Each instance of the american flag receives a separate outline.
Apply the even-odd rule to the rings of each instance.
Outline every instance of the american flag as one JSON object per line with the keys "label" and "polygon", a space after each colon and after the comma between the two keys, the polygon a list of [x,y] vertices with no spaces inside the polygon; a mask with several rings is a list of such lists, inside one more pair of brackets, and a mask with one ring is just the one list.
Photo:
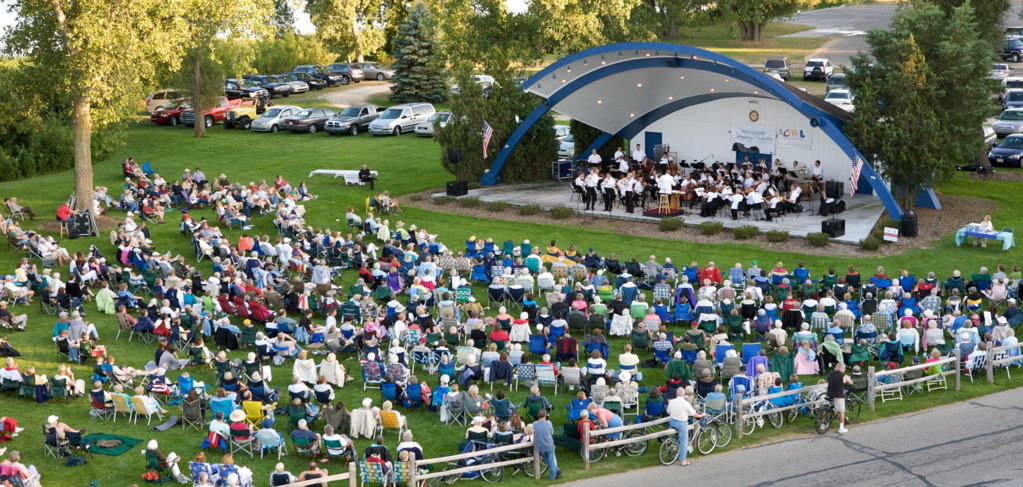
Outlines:
{"label": "american flag", "polygon": [[860,177],[861,170],[864,162],[860,159],[859,154],[856,154],[853,159],[851,169],[851,173],[850,196],[854,196],[857,190],[858,181]]}
{"label": "american flag", "polygon": [[488,147],[493,135],[493,129],[484,119],[483,124],[482,136],[483,140],[483,155],[485,159],[488,155]]}

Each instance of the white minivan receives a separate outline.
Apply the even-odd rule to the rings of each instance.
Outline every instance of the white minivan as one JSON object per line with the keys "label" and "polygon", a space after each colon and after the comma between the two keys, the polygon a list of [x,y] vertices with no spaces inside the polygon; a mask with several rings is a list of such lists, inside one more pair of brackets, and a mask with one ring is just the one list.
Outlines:
{"label": "white minivan", "polygon": [[370,123],[368,131],[374,135],[385,135],[392,134],[397,136],[407,132],[412,132],[418,124],[425,122],[435,113],[435,109],[431,103],[408,103],[394,106],[383,111],[377,119]]}

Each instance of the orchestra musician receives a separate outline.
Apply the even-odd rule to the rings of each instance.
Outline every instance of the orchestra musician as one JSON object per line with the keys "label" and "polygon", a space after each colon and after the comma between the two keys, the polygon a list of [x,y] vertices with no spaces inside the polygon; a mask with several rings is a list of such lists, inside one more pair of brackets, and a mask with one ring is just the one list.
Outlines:
{"label": "orchestra musician", "polygon": [[[597,188],[600,182],[599,173],[599,168],[591,168],[584,181],[586,194],[586,210],[595,210],[595,206],[597,201]],[[597,154],[595,150],[593,154]],[[601,156],[597,155],[598,159]]]}
{"label": "orchestra musician", "polygon": [[613,202],[616,194],[617,194],[617,187],[615,178],[608,172],[602,180],[600,185],[604,203],[604,212],[611,212]]}

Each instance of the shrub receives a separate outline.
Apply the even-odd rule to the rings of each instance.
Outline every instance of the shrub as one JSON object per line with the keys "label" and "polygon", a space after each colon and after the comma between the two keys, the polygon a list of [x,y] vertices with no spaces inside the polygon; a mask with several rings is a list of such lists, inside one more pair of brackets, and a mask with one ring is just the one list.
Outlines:
{"label": "shrub", "polygon": [[557,220],[569,218],[574,214],[574,210],[572,208],[562,207],[555,207],[550,210],[550,214],[552,218]]}
{"label": "shrub", "polygon": [[497,213],[505,211],[510,206],[507,202],[499,201],[489,202],[484,205],[486,209],[491,212]]}
{"label": "shrub", "polygon": [[830,237],[827,233],[819,232],[816,232],[807,234],[807,241],[813,246],[818,247],[822,247],[827,246],[830,242]]}
{"label": "shrub", "polygon": [[462,207],[469,208],[475,208],[479,207],[484,203],[477,197],[467,197],[458,199],[459,203]]}
{"label": "shrub", "polygon": [[860,250],[875,251],[879,249],[883,242],[882,240],[871,236],[867,238],[860,240],[859,245]]}
{"label": "shrub", "polygon": [[772,242],[782,242],[787,241],[790,237],[789,231],[779,230],[770,230],[765,233],[765,237],[767,241]]}
{"label": "shrub", "polygon": [[883,238],[884,234],[883,228],[876,228],[870,232],[869,238],[880,240],[883,244],[884,242]]}
{"label": "shrub", "polygon": [[754,237],[759,234],[759,228],[753,225],[744,225],[733,229],[733,234],[736,239],[741,240],[746,240]]}
{"label": "shrub", "polygon": [[447,205],[456,202],[457,198],[450,196],[440,196],[433,198],[433,203],[440,205]]}
{"label": "shrub", "polygon": [[419,193],[417,193],[409,196],[410,201],[417,202],[418,202],[424,199],[423,195]]}
{"label": "shrub", "polygon": [[706,235],[713,235],[719,233],[723,228],[723,222],[717,221],[707,221],[699,224],[699,230],[701,234]]}
{"label": "shrub", "polygon": [[523,205],[518,208],[519,215],[523,216],[527,216],[534,215],[539,213],[543,210],[539,205],[535,204],[526,204],[528,205]]}
{"label": "shrub", "polygon": [[684,221],[682,218],[674,217],[670,217],[668,218],[663,218],[659,220],[659,230],[663,232],[669,232],[678,230],[682,228]]}
{"label": "shrub", "polygon": [[878,223],[878,228],[883,234],[883,229],[886,227],[896,228],[897,229],[901,229],[901,220],[889,218],[884,220],[883,220]]}

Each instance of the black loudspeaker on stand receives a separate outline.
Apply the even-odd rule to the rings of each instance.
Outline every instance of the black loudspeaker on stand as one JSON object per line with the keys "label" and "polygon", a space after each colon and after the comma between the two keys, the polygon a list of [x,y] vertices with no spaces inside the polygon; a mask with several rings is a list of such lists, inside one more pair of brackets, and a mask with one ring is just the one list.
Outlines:
{"label": "black loudspeaker on stand", "polygon": [[842,198],[845,192],[844,189],[844,182],[834,181],[827,181],[825,184],[825,194],[827,198],[833,198],[837,200]]}
{"label": "black loudspeaker on stand", "polygon": [[832,238],[840,237],[845,235],[845,220],[843,219],[830,218],[822,221],[822,232],[827,234]]}
{"label": "black loudspeaker on stand", "polygon": [[464,180],[457,180],[453,181],[449,181],[447,184],[447,196],[463,196],[467,194],[468,190],[468,183]]}

